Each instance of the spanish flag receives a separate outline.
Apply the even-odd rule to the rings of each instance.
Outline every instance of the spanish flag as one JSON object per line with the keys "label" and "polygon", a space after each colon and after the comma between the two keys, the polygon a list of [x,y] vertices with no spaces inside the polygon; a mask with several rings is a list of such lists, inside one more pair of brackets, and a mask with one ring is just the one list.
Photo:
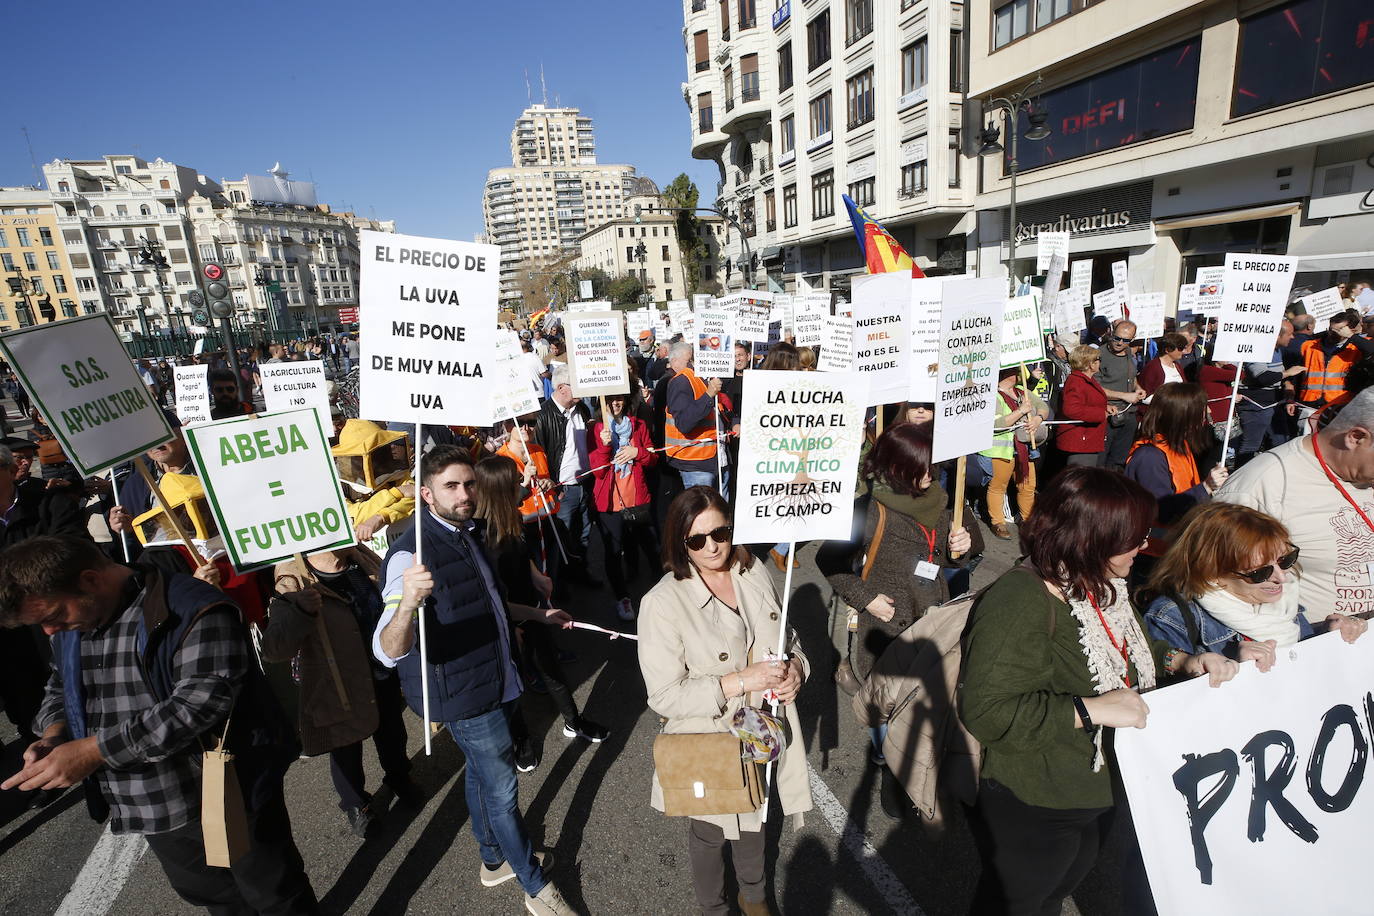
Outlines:
{"label": "spanish flag", "polygon": [[545,315],[549,312],[550,308],[545,308],[530,315],[528,322],[528,327],[533,329]]}
{"label": "spanish flag", "polygon": [[841,195],[848,210],[854,231],[865,256],[868,273],[874,274],[909,270],[914,278],[921,278],[925,276],[910,256],[894,238],[847,195]]}

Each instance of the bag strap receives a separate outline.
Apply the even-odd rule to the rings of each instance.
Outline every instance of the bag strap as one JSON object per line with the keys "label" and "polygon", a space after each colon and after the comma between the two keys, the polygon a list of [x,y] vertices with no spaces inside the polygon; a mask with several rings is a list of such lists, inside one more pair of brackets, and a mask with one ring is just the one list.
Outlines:
{"label": "bag strap", "polygon": [[885,530],[886,512],[885,506],[879,500],[874,500],[878,508],[878,517],[874,537],[870,544],[861,573],[860,578],[866,580],[875,561],[879,547],[882,541]]}

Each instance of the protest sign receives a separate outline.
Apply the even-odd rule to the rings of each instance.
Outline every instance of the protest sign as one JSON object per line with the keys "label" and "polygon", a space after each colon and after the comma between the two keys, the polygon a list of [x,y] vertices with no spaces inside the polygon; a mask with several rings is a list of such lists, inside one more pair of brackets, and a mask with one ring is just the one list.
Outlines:
{"label": "protest sign", "polygon": [[1066,262],[1069,255],[1070,233],[1066,232],[1041,232],[1037,238],[1037,273],[1044,273],[1048,270],[1052,257],[1057,254]]}
{"label": "protest sign", "polygon": [[492,414],[492,422],[499,422],[539,411],[542,391],[536,387],[524,359],[503,359],[492,362],[492,381],[490,397],[490,407]]}
{"label": "protest sign", "polygon": [[186,430],[186,438],[231,563],[240,572],[277,563],[294,555],[349,546],[356,542],[328,440],[328,430],[311,407],[253,417],[236,418]]}
{"label": "protest sign", "polygon": [[593,285],[591,280],[580,280],[579,285],[579,294],[583,300],[590,300],[593,295]]}
{"label": "protest sign", "polygon": [[[687,306],[686,302],[679,300],[669,301],[669,318],[673,332],[682,334],[685,339],[689,339],[693,328],[693,309]],[[709,308],[710,296],[705,296],[705,303],[694,306],[698,308]],[[694,303],[704,297],[698,295],[693,297]]]}
{"label": "protest sign", "polygon": [[363,230],[360,234],[361,367],[360,380],[361,416],[442,424],[484,425],[490,422],[486,363],[494,357],[500,249],[496,246]]}
{"label": "protest sign", "polygon": [[1194,309],[1196,315],[1216,316],[1221,308],[1223,291],[1222,284],[1225,267],[1215,267],[1199,268],[1195,275],[1195,281],[1197,288],[1197,297]]}
{"label": "protest sign", "polygon": [[1113,286],[1117,293],[1119,300],[1124,304],[1129,301],[1129,270],[1127,261],[1116,261],[1112,265]]}
{"label": "protest sign", "polygon": [[1218,327],[1213,356],[1216,362],[1268,360],[1274,349],[1299,258],[1287,256],[1227,253],[1224,269]]}
{"label": "protest sign", "polygon": [[774,294],[761,291],[745,291],[716,299],[715,307],[732,312],[735,318],[735,335],[738,340],[750,342],[767,342],[769,317]]}
{"label": "protest sign", "polygon": [[1337,288],[1334,287],[1302,297],[1301,300],[1307,313],[1315,319],[1314,332],[1319,333],[1324,331],[1328,328],[1330,318],[1345,308],[1344,302],[1341,298]]}
{"label": "protest sign", "polygon": [[315,409],[324,428],[332,428],[330,397],[323,362],[318,360],[275,363],[262,363],[258,367],[266,412],[278,412],[310,407]]}
{"label": "protest sign", "polygon": [[1070,287],[1075,290],[1081,291],[1085,302],[1091,299],[1092,276],[1093,264],[1092,260],[1082,260],[1071,263],[1071,272]]}
{"label": "protest sign", "polygon": [[834,315],[825,317],[824,334],[817,363],[817,372],[849,372],[853,365],[853,331],[854,323],[851,316],[843,315]]}
{"label": "protest sign", "polygon": [[564,323],[567,339],[567,350],[570,386],[574,397],[594,397],[613,394],[629,394],[630,386],[622,313],[615,311],[569,313]]}
{"label": "protest sign", "polygon": [[627,332],[631,340],[638,340],[639,334],[647,330],[652,330],[652,318],[651,311],[658,311],[644,308],[624,312]]}
{"label": "protest sign", "polygon": [[796,345],[801,346],[817,346],[821,344],[823,335],[824,327],[827,316],[819,312],[798,312],[795,319],[795,327]]}
{"label": "protest sign", "polygon": [[65,454],[84,476],[95,474],[174,437],[166,418],[132,365],[106,312],[23,328],[0,335],[0,350],[58,439]]}
{"label": "protest sign", "polygon": [[1045,359],[1044,340],[1036,297],[1030,294],[1007,299],[1002,323],[1000,367],[1004,368]]}
{"label": "protest sign", "polygon": [[988,448],[992,442],[1002,323],[1006,308],[1006,280],[1001,278],[947,280],[944,284],[941,317],[939,373],[934,425],[933,461],[937,462],[966,455]]}
{"label": "protest sign", "polygon": [[1086,292],[1080,287],[1072,286],[1060,291],[1054,318],[1054,325],[1057,333],[1063,335],[1076,334],[1087,327],[1086,312],[1089,302]]}
{"label": "protest sign", "polygon": [[736,543],[768,543],[849,537],[854,499],[855,468],[863,437],[867,400],[863,391],[866,379],[854,372],[827,374],[756,370],[743,374],[743,401],[737,494],[734,521]]}
{"label": "protest sign", "polygon": [[[1180,285],[1176,317],[1180,323],[1191,318],[1195,314],[1198,297],[1198,283]],[[1183,318],[1186,313],[1188,319]]]}
{"label": "protest sign", "polygon": [[911,339],[909,402],[933,404],[936,400],[940,336],[940,321],[944,278],[916,278],[911,281],[911,306],[908,321]]}
{"label": "protest sign", "polygon": [[496,344],[495,354],[497,359],[511,359],[518,358],[522,351],[518,335],[514,330],[503,328],[497,328],[495,340]]}
{"label": "protest sign", "polygon": [[[709,307],[711,303],[712,297],[709,293],[699,293],[691,295],[691,306],[692,310]],[[669,303],[670,309],[674,302],[682,302],[682,300],[671,300]]]}
{"label": "protest sign", "polygon": [[175,411],[183,427],[210,422],[212,406],[208,384],[208,364],[194,364],[174,367]]}
{"label": "protest sign", "polygon": [[571,301],[567,303],[567,311],[570,313],[593,311],[609,311],[613,309],[613,303],[607,300],[587,300],[583,301]]}
{"label": "protest sign", "polygon": [[831,293],[824,290],[805,291],[801,296],[804,310],[817,312],[826,315],[832,314],[831,299]]}
{"label": "protest sign", "polygon": [[1114,322],[1124,317],[1124,311],[1125,301],[1120,298],[1120,293],[1117,286],[1093,295],[1092,301],[1094,316],[1105,318],[1109,321]]}
{"label": "protest sign", "polygon": [[855,276],[852,281],[853,309],[853,371],[866,376],[870,406],[905,401],[910,388],[910,336],[907,324],[911,303],[913,278],[907,272],[895,271],[887,273]]}
{"label": "protest sign", "polygon": [[696,329],[694,337],[694,372],[701,378],[730,378],[734,376],[734,351],[733,328],[735,315],[722,309],[708,308],[696,313]]}
{"label": "protest sign", "polygon": [[1204,676],[1146,694],[1150,716],[1144,729],[1116,729],[1115,750],[1158,913],[1206,913],[1212,916],[1252,916],[1259,913],[1361,914],[1370,912],[1369,891],[1360,868],[1331,867],[1367,842],[1368,825],[1374,816],[1374,791],[1361,791],[1369,773],[1371,671],[1374,667],[1374,640],[1367,634],[1352,645],[1333,632],[1280,650],[1272,670],[1263,673],[1247,662],[1233,680],[1213,690]]}
{"label": "protest sign", "polygon": [[1040,304],[1040,310],[1043,330],[1050,331],[1054,326],[1054,316],[1058,307],[1062,278],[1066,263],[1063,257],[1056,252],[1050,259],[1045,274],[1045,279]]}
{"label": "protest sign", "polygon": [[780,322],[785,332],[792,327],[794,300],[792,294],[784,293],[775,293],[770,309],[769,323]]}
{"label": "protest sign", "polygon": [[669,336],[669,320],[668,315],[663,311],[655,308],[649,310],[651,321],[651,330],[654,332],[656,341],[662,343],[666,343]]}
{"label": "protest sign", "polygon": [[1166,303],[1164,293],[1143,293],[1132,295],[1130,299],[1130,312],[1129,317],[1137,326],[1136,338],[1146,340],[1161,336],[1164,332],[1164,324]]}

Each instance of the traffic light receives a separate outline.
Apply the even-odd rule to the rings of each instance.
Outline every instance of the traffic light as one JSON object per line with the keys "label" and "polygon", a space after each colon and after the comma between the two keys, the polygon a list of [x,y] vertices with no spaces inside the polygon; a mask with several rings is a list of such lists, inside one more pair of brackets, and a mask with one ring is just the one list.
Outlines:
{"label": "traffic light", "polygon": [[206,281],[205,292],[207,302],[211,315],[217,318],[229,318],[233,313],[234,307],[226,280],[224,268],[220,264],[211,262],[204,265],[202,271],[204,277]]}

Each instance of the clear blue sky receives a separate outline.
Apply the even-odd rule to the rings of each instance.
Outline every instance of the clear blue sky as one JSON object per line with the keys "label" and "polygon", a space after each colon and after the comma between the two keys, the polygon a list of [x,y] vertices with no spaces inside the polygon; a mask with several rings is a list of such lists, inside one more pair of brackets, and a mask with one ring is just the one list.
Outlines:
{"label": "clear blue sky", "polygon": [[696,181],[706,203],[715,198],[716,166],[690,158],[689,116],[679,88],[686,75],[680,3],[673,0],[532,0],[485,3],[467,0],[241,2],[212,4],[152,0],[136,8],[77,0],[68,4],[6,4],[5,69],[12,92],[0,123],[0,185],[36,184],[21,127],[28,127],[37,163],[129,153],[191,165],[214,180],[266,173],[277,160],[298,180],[315,180],[321,202],[396,221],[401,232],[469,240],[482,229],[481,192],[487,169],[510,164],[509,133],[526,102],[526,69],[534,102],[540,101],[539,68],[543,63],[549,103],[576,106],[595,120],[598,162],[631,164],[663,186],[684,170]]}

